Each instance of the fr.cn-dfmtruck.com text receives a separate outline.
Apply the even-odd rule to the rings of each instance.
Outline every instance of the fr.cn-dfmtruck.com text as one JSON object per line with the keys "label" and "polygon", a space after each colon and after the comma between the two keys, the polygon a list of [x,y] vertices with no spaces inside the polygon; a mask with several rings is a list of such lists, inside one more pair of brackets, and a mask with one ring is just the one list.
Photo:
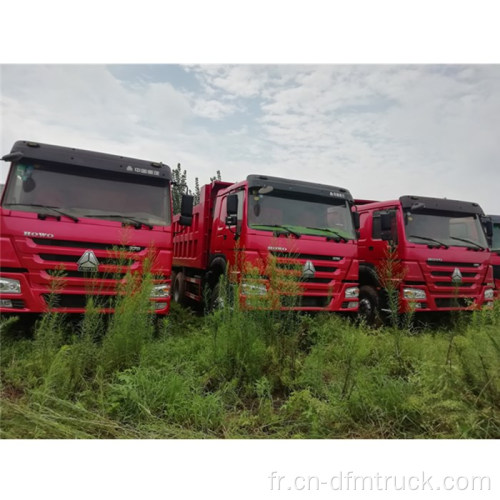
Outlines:
{"label": "fr.cn-dfmtruck.com text", "polygon": [[386,475],[377,473],[369,475],[356,474],[352,471],[339,473],[328,477],[323,477],[311,475],[302,475],[292,476],[274,471],[267,477],[270,491],[399,491],[491,491],[492,486],[490,477],[473,475],[435,476],[423,472],[411,475]]}

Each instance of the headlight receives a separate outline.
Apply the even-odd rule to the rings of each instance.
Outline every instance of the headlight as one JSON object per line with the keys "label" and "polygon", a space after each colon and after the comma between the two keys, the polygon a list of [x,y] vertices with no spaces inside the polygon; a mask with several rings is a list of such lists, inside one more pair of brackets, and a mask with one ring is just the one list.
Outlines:
{"label": "headlight", "polygon": [[357,298],[359,295],[359,288],[357,287],[349,287],[351,288],[346,288],[345,293],[345,298]]}
{"label": "headlight", "polygon": [[412,288],[404,288],[403,291],[403,296],[405,299],[414,300],[425,300],[426,298],[426,294],[425,290]]}
{"label": "headlight", "polygon": [[0,293],[19,294],[21,293],[21,285],[19,280],[12,279],[0,277]]}
{"label": "headlight", "polygon": [[484,292],[484,299],[487,300],[493,300],[494,296],[494,290],[492,289],[486,289]]}
{"label": "headlight", "polygon": [[267,289],[265,285],[266,284],[255,283],[243,282],[241,286],[241,293],[244,295],[263,295],[267,294]]}
{"label": "headlight", "polygon": [[153,286],[150,297],[154,298],[165,298],[169,296],[170,292],[170,284],[166,283],[162,283],[164,284],[158,284]]}

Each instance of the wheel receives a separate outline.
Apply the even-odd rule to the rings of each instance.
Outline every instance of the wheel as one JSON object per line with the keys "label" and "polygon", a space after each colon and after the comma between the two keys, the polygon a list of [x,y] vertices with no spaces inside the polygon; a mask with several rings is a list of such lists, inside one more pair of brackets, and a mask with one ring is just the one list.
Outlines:
{"label": "wheel", "polygon": [[172,298],[177,304],[184,305],[186,301],[185,290],[186,292],[186,283],[183,272],[178,272],[175,276],[173,284]]}
{"label": "wheel", "polygon": [[221,290],[220,283],[217,283],[213,288],[210,297],[210,310],[212,310],[223,309],[225,304],[224,298],[221,295]]}
{"label": "wheel", "polygon": [[223,286],[219,280],[212,290],[210,298],[210,310],[221,310],[227,307],[231,307],[233,303],[233,289],[230,285],[224,290]]}
{"label": "wheel", "polygon": [[372,286],[368,285],[364,285],[360,287],[359,298],[359,313],[361,317],[365,320],[368,325],[373,325],[378,315],[379,301],[377,292]]}

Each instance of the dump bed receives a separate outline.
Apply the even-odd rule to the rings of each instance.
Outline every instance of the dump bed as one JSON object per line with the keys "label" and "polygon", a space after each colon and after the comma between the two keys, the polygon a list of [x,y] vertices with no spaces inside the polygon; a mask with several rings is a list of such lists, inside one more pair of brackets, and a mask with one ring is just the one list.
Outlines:
{"label": "dump bed", "polygon": [[213,210],[217,194],[222,190],[232,185],[231,182],[214,181],[210,184],[204,185],[200,191],[200,202],[193,207],[193,217],[191,226],[188,227],[179,225],[180,214],[175,215],[173,219],[173,229],[174,233],[173,244],[173,267],[187,267],[201,269],[205,269],[208,265],[210,240],[213,218]]}

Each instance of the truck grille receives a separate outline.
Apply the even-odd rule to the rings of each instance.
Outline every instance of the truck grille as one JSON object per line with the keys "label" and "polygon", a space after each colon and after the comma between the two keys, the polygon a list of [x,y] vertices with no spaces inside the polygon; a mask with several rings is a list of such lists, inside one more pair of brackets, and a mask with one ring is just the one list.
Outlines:
{"label": "truck grille", "polygon": [[[281,273],[295,277],[300,290],[300,295],[287,296],[286,292],[280,296],[280,302],[283,307],[293,307],[319,309],[327,308],[330,304],[341,292],[344,286],[345,280],[351,261],[343,256],[337,256],[317,254],[270,251],[270,255],[274,257],[278,275]],[[305,266],[308,261],[314,266],[314,276],[303,276]],[[356,287],[356,282],[351,284]]]}
{"label": "truck grille", "polygon": [[[54,290],[52,294],[42,293],[41,297],[47,305],[55,309],[68,309],[83,310],[86,306],[88,295],[96,296],[97,307],[108,309],[113,308],[113,298],[117,289],[117,285],[126,275],[129,271],[140,272],[147,248],[136,246],[121,246],[104,242],[75,241],[44,238],[24,238],[17,241],[19,252],[23,260],[23,266],[29,274],[29,279],[35,288],[40,288]],[[96,272],[83,272],[78,269],[78,261],[86,250],[92,250],[100,263]]]}
{"label": "truck grille", "polygon": [[[438,292],[460,293],[462,290],[464,294],[469,290],[480,287],[482,283],[482,277],[484,274],[484,264],[473,263],[469,262],[441,262],[427,261],[424,267],[425,273],[427,274],[429,286],[433,291]],[[457,269],[461,275],[461,282],[453,282],[453,276]],[[442,307],[448,307],[443,305]]]}
{"label": "truck grille", "polygon": [[[164,248],[161,254],[155,247],[143,244],[135,246],[115,244],[113,240],[120,241],[121,234],[114,231],[105,232],[97,231],[91,235],[98,240],[104,235],[101,241],[92,241],[29,237],[19,235],[13,236],[12,240],[20,260],[18,270],[7,268],[8,272],[24,272],[32,290],[33,304],[27,303],[23,306],[39,310],[44,310],[44,304],[56,310],[68,309],[72,312],[83,312],[90,295],[95,297],[96,307],[111,310],[120,285],[124,284],[127,274],[132,272],[137,278],[144,274],[144,262],[151,252],[153,280],[169,281],[170,277],[164,274],[171,261],[171,251]],[[93,251],[99,263],[95,272],[87,270],[83,271],[78,269],[78,262],[87,250]]]}
{"label": "truck grille", "polygon": [[[72,263],[76,263],[80,257],[77,255],[51,254],[41,253],[40,252],[39,257],[43,260],[49,262]],[[131,259],[105,258],[99,258],[99,263],[102,265],[116,265],[114,266],[130,264]]]}
{"label": "truck grille", "polygon": [[[139,270],[144,256],[141,252],[145,247],[118,246],[110,243],[100,243],[84,241],[75,241],[38,238],[32,238],[33,244],[26,248],[23,252],[30,261],[29,268],[39,273],[38,281],[46,283],[50,279],[57,276],[70,279],[74,285],[79,284],[91,283],[102,279],[115,281],[123,278],[128,270]],[[99,262],[99,269],[95,272],[82,272],[78,270],[78,261],[86,250],[93,250]]]}
{"label": "truck grille", "polygon": [[[284,273],[288,272],[297,276],[297,281],[304,283],[306,286],[311,284],[322,285],[328,285],[332,286],[335,279],[339,272],[339,263],[343,261],[343,257],[323,255],[275,252],[270,252],[276,259],[276,266],[278,270],[282,270]],[[311,261],[315,269],[315,275],[312,277],[301,277],[302,269],[307,261]]]}

